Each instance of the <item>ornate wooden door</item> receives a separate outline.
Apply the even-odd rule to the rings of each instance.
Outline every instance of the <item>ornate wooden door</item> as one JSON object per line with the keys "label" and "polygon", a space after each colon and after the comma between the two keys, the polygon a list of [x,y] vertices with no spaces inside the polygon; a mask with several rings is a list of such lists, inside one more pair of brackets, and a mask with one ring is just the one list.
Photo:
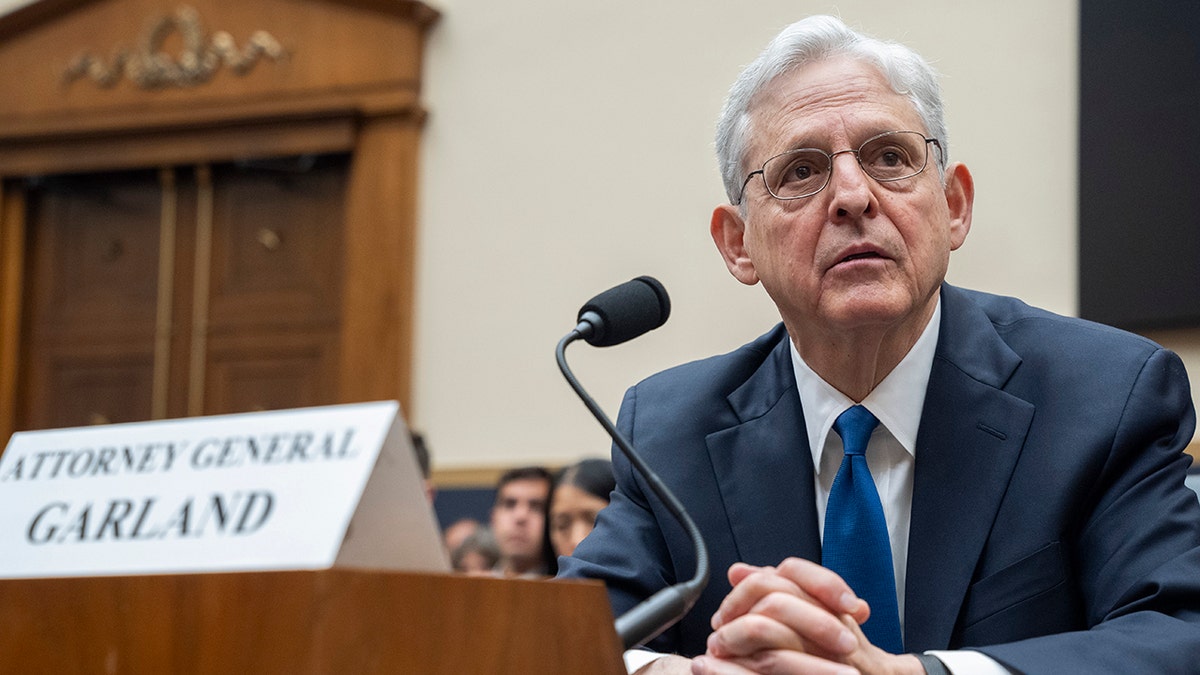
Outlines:
{"label": "ornate wooden door", "polygon": [[41,428],[317,405],[336,402],[342,268],[341,221],[349,158],[340,153],[149,170],[54,176],[28,181],[27,299],[17,428]]}
{"label": "ornate wooden door", "polygon": [[423,39],[438,13],[414,0],[188,0],[41,0],[0,18],[0,442],[14,429],[384,399],[410,403],[417,157],[424,112],[419,100]]}

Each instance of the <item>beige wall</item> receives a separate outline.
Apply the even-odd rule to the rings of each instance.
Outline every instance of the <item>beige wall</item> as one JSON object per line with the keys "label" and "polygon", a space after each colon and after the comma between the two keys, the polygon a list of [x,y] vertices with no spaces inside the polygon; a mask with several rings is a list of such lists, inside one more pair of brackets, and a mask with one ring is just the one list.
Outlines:
{"label": "beige wall", "polygon": [[[673,316],[666,326],[629,344],[608,349],[574,346],[568,355],[581,380],[614,417],[624,388],[661,368],[734,348],[768,329],[778,318],[760,288],[741,287],[725,270],[706,232],[712,207],[724,198],[712,158],[711,130],[725,91],[736,74],[782,26],[808,13],[838,13],[852,26],[914,46],[942,71],[953,158],[969,164],[977,182],[974,226],[966,244],[952,259],[950,279],[957,284],[1009,294],[1069,315],[1076,311],[1076,196],[1077,7],[1076,0],[915,0],[906,3],[677,0],[428,0],[444,13],[429,42],[425,99],[431,112],[422,150],[415,398],[409,418],[427,434],[438,469],[536,462],[563,463],[582,455],[607,454],[608,440],[559,376],[552,355],[557,340],[572,327],[579,305],[598,291],[642,273],[659,277],[673,296]],[[1200,373],[1200,340],[1187,332],[1154,336],[1180,350]],[[24,3],[0,0],[0,10]]]}

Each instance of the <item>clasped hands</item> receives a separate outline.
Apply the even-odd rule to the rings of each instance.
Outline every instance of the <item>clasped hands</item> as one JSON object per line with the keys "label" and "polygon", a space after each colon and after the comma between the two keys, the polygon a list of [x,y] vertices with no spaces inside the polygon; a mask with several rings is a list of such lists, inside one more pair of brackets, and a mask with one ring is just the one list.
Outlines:
{"label": "clasped hands", "polygon": [[[748,673],[771,674],[867,675],[911,673],[923,675],[924,669],[913,655],[892,655],[872,645],[859,627],[867,619],[871,610],[837,574],[812,562],[790,557],[776,567],[759,567],[738,563],[729,568],[728,577],[733,587],[712,619],[714,631],[707,640],[707,653],[692,660],[689,671],[694,675],[744,675]],[[675,660],[675,666],[683,666],[682,660]]]}

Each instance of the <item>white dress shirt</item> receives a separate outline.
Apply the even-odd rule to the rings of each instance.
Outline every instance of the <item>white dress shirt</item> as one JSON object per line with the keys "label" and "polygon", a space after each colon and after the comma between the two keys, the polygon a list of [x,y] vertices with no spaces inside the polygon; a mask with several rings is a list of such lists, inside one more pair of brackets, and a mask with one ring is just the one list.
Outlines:
{"label": "white dress shirt", "polygon": [[[867,461],[885,513],[891,546],[901,626],[903,632],[906,570],[917,435],[940,330],[940,297],[928,325],[904,359],[860,403],[880,420],[868,443]],[[792,342],[791,351],[795,378],[802,407],[814,466],[818,523],[823,540],[825,511],[830,491],[844,454],[840,437],[831,430],[836,417],[856,403],[822,379],[805,363]],[[979,651],[927,651],[938,657],[954,675],[1011,675],[1010,671]],[[630,673],[661,655],[643,650],[629,650],[625,656],[626,667]]]}
{"label": "white dress shirt", "polygon": [[[868,443],[867,462],[878,491],[888,527],[896,585],[900,624],[903,632],[904,618],[906,570],[917,435],[940,329],[941,304],[939,299],[929,323],[907,355],[860,403],[880,421]],[[831,429],[838,416],[856,403],[819,377],[802,359],[793,343],[790,350],[814,463],[818,522],[823,541],[825,510],[832,485],[844,455],[841,438]],[[954,675],[1008,675],[1009,671],[981,652],[963,651],[928,651],[938,657]]]}

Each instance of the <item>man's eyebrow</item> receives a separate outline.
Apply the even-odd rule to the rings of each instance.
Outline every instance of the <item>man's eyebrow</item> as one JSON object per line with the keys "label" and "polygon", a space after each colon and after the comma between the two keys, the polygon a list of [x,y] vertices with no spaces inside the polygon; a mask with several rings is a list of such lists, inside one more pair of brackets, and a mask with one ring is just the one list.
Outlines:
{"label": "man's eyebrow", "polygon": [[784,145],[783,152],[800,149],[812,148],[819,149],[823,149],[828,143],[823,144],[815,140],[813,135],[809,134],[795,136],[790,139]]}

